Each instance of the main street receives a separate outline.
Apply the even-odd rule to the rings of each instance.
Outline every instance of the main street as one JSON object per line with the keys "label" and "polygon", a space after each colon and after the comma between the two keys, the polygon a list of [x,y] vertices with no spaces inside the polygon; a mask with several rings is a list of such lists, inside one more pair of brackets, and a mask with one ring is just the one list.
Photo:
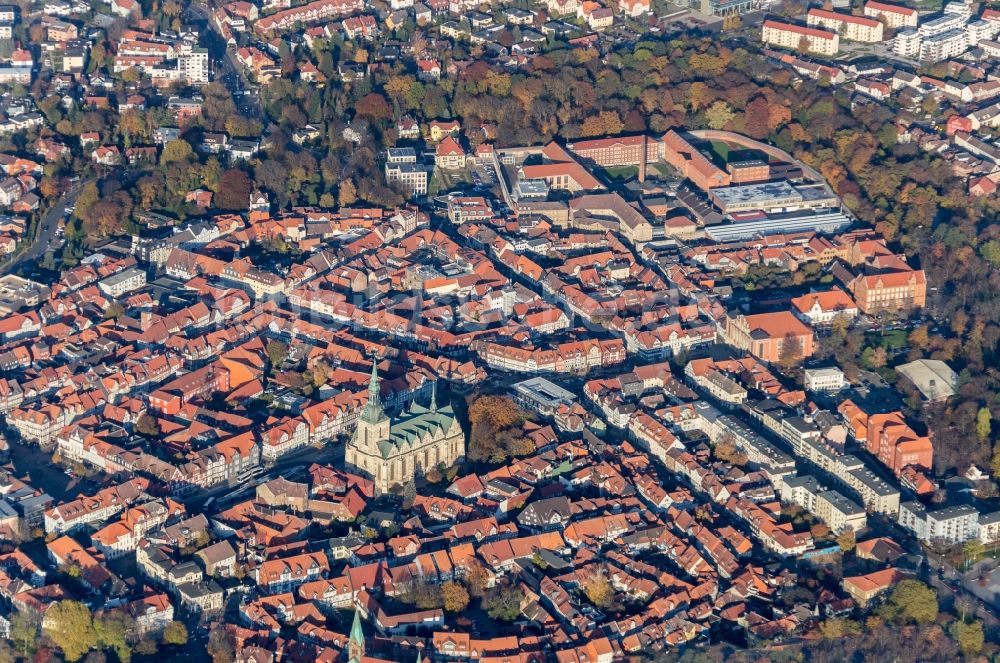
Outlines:
{"label": "main street", "polygon": [[31,244],[18,255],[9,263],[0,267],[0,273],[10,273],[18,266],[39,260],[51,246],[56,237],[60,222],[66,216],[67,208],[75,204],[78,197],[86,185],[96,180],[96,176],[75,183],[58,198],[38,222]]}
{"label": "main street", "polygon": [[210,57],[215,65],[213,80],[222,83],[230,92],[239,112],[248,117],[260,120],[262,116],[258,95],[256,93],[256,86],[247,77],[243,67],[235,58],[233,50],[228,47],[214,22],[212,21],[211,8],[204,2],[193,0],[184,11],[190,16],[206,23],[202,35],[213,43],[203,44],[209,48]]}

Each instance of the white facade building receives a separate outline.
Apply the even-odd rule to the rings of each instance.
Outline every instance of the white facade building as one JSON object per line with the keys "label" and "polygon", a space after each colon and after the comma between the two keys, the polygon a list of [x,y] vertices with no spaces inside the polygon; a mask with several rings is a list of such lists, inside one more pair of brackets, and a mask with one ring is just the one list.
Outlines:
{"label": "white facade building", "polygon": [[919,539],[926,542],[939,541],[949,544],[960,543],[979,537],[979,512],[971,505],[959,505],[928,512],[919,502],[911,501],[900,504],[898,521],[901,526],[911,531]]}

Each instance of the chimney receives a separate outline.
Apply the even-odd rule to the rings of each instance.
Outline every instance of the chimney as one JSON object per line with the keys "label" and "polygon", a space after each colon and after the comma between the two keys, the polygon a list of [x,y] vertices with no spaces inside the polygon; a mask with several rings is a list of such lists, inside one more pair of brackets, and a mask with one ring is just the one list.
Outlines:
{"label": "chimney", "polygon": [[644,183],[646,177],[647,159],[647,137],[643,135],[640,147],[640,151],[638,175],[638,182]]}

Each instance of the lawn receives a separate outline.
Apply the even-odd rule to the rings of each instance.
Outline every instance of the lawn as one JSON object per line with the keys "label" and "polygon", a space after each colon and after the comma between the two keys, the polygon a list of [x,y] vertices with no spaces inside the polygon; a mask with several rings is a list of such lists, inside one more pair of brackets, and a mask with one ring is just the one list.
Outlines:
{"label": "lawn", "polygon": [[880,345],[887,350],[895,350],[907,347],[908,339],[908,330],[900,329],[884,332],[886,333],[880,335],[877,332],[870,334],[870,338],[875,344]]}
{"label": "lawn", "polygon": [[729,155],[731,148],[729,144],[724,141],[717,140],[713,140],[710,142],[712,151],[724,164],[728,162]]}
{"label": "lawn", "polygon": [[618,166],[616,167],[609,167],[603,169],[608,179],[614,181],[624,181],[637,176],[638,174],[638,166]]}

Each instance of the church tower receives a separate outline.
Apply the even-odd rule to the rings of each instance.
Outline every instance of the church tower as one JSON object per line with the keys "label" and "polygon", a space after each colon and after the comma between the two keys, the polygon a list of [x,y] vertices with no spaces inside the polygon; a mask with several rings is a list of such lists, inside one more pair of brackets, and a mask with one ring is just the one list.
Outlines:
{"label": "church tower", "polygon": [[372,371],[368,388],[368,396],[366,404],[359,418],[355,435],[356,444],[370,453],[379,454],[378,443],[388,439],[390,434],[390,420],[383,407],[380,400],[380,384],[377,369],[377,361],[373,359]]}
{"label": "church tower", "polygon": [[347,647],[348,663],[360,663],[365,654],[365,639],[358,611],[355,608],[354,618]]}

